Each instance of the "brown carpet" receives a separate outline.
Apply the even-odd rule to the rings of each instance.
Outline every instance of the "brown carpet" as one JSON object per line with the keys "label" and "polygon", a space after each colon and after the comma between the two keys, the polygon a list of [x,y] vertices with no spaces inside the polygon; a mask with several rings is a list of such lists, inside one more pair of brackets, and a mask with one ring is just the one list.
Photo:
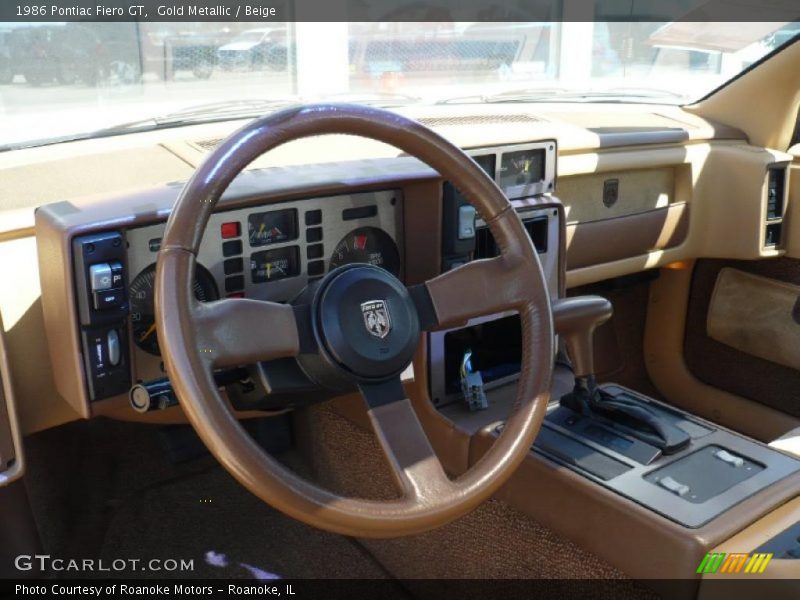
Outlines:
{"label": "brown carpet", "polygon": [[[317,530],[282,515],[245,490],[209,456],[174,465],[165,458],[153,427],[98,419],[72,424],[30,436],[26,441],[28,464],[27,484],[45,552],[57,557],[106,559],[107,563],[116,558],[165,558],[194,560],[193,572],[152,572],[151,577],[231,577],[252,578],[252,573],[239,565],[243,563],[285,578],[387,578],[385,570],[351,539]],[[223,569],[205,564],[208,551],[226,555],[231,568]],[[297,455],[287,454],[281,457],[301,469]]]}
{"label": "brown carpet", "polygon": [[[425,534],[389,540],[359,540],[395,576],[402,579],[436,578],[495,579],[576,579],[576,591],[580,586],[579,579],[619,579],[619,585],[603,585],[602,590],[593,590],[593,597],[626,598],[646,598],[651,594],[628,580],[624,574],[594,555],[538,523],[501,501],[491,500],[474,511],[450,524]],[[340,493],[373,498],[384,498],[396,496],[382,453],[373,434],[357,427],[324,406],[304,410],[304,420],[308,426],[310,447],[305,448],[319,477],[326,485]],[[330,460],[333,455],[343,460]]]}
{"label": "brown carpet", "polygon": [[[592,591],[593,598],[646,598],[651,596],[618,570],[502,502],[492,500],[458,521],[427,534],[391,540],[356,540],[319,531],[283,516],[247,492],[208,456],[176,465],[167,461],[151,427],[98,419],[88,422],[79,422],[35,435],[26,440],[29,462],[28,485],[45,552],[58,557],[123,558],[174,558],[194,561],[193,577],[253,577],[242,563],[285,578],[480,578],[503,579],[567,578],[574,582],[573,598],[587,591],[583,579],[607,579],[617,582]],[[384,498],[395,495],[384,459],[372,433],[360,429],[323,406],[304,411],[298,422],[307,427],[309,467],[295,451],[281,457],[299,472],[319,472],[321,482],[340,492],[363,497]],[[389,597],[438,598],[436,586],[416,581],[396,582]],[[209,551],[225,555],[234,568],[223,570],[207,565],[204,558]],[[461,600],[485,599],[485,588],[458,586]],[[186,577],[187,573],[160,573],[151,575]],[[554,585],[554,594],[567,592],[563,585]]]}

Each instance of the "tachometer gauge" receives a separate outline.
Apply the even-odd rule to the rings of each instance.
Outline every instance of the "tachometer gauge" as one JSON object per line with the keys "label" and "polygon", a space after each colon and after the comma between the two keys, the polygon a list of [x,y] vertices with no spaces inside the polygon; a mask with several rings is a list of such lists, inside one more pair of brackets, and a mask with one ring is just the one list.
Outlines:
{"label": "tachometer gauge", "polygon": [[[160,356],[160,352],[155,325],[154,298],[154,292],[156,265],[152,264],[138,274],[129,287],[130,307],[133,340],[139,348],[153,355]],[[217,287],[211,274],[204,267],[197,265],[195,273],[194,290],[195,296],[199,301],[206,302],[219,298]]]}
{"label": "tachometer gauge", "polygon": [[362,227],[352,231],[339,242],[334,250],[330,260],[330,269],[352,263],[366,263],[381,267],[385,269],[396,276],[400,274],[400,256],[397,246],[392,238],[383,230],[373,227]]}

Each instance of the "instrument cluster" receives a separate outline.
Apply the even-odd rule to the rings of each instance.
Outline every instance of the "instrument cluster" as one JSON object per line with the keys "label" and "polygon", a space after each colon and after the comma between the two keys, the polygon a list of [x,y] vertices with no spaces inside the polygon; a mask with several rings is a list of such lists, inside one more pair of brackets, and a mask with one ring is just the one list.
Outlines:
{"label": "instrument cluster", "polygon": [[[209,301],[224,297],[244,297],[283,302],[290,301],[302,292],[310,282],[323,277],[329,271],[349,263],[367,263],[379,266],[400,277],[402,273],[401,247],[402,239],[402,196],[396,189],[293,201],[219,212],[211,216],[199,251],[194,291],[198,301]],[[165,225],[161,223],[127,231],[130,314],[131,333],[137,359],[137,375],[143,378],[157,376],[161,373],[160,353],[155,325],[154,299],[155,263]]]}

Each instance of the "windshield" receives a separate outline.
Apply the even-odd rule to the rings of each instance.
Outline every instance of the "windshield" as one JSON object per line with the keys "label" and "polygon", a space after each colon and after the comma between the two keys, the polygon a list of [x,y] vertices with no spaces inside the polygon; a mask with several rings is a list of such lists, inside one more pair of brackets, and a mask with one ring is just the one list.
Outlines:
{"label": "windshield", "polygon": [[262,40],[267,32],[262,30],[254,30],[239,35],[234,38],[233,42],[258,42]]}
{"label": "windshield", "polygon": [[0,147],[6,149],[70,139],[197,122],[256,116],[292,103],[323,100],[365,102],[389,107],[408,104],[519,102],[644,102],[682,104],[701,98],[774,49],[790,42],[800,29],[798,23],[586,22],[478,23],[429,22],[341,23],[290,23],[267,30],[245,23],[82,22],[36,24],[0,23]]}

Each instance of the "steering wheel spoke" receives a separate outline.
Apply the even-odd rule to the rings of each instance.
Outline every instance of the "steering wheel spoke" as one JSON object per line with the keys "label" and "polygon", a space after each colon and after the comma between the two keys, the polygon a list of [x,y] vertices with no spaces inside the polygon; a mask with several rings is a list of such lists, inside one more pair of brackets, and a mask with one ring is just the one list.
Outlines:
{"label": "steering wheel spoke", "polygon": [[239,299],[223,299],[206,303],[195,302],[193,310],[198,333],[198,352],[212,367],[231,367],[298,355],[301,347],[301,336],[294,310],[291,306],[272,302],[243,298]]}
{"label": "steering wheel spoke", "polygon": [[[441,329],[454,327],[465,323],[472,318],[519,308],[523,304],[530,301],[534,293],[529,280],[531,275],[529,270],[524,269],[522,263],[507,256],[502,255],[494,258],[470,262],[429,280],[412,295],[422,316],[423,329]],[[425,292],[419,289],[424,288],[429,299],[425,299]]]}
{"label": "steering wheel spoke", "polygon": [[422,501],[428,498],[435,498],[454,486],[445,473],[442,465],[435,453],[411,403],[405,394],[401,380],[397,377],[379,384],[361,384],[360,389],[370,408],[368,413],[377,437],[399,489],[405,498]]}

